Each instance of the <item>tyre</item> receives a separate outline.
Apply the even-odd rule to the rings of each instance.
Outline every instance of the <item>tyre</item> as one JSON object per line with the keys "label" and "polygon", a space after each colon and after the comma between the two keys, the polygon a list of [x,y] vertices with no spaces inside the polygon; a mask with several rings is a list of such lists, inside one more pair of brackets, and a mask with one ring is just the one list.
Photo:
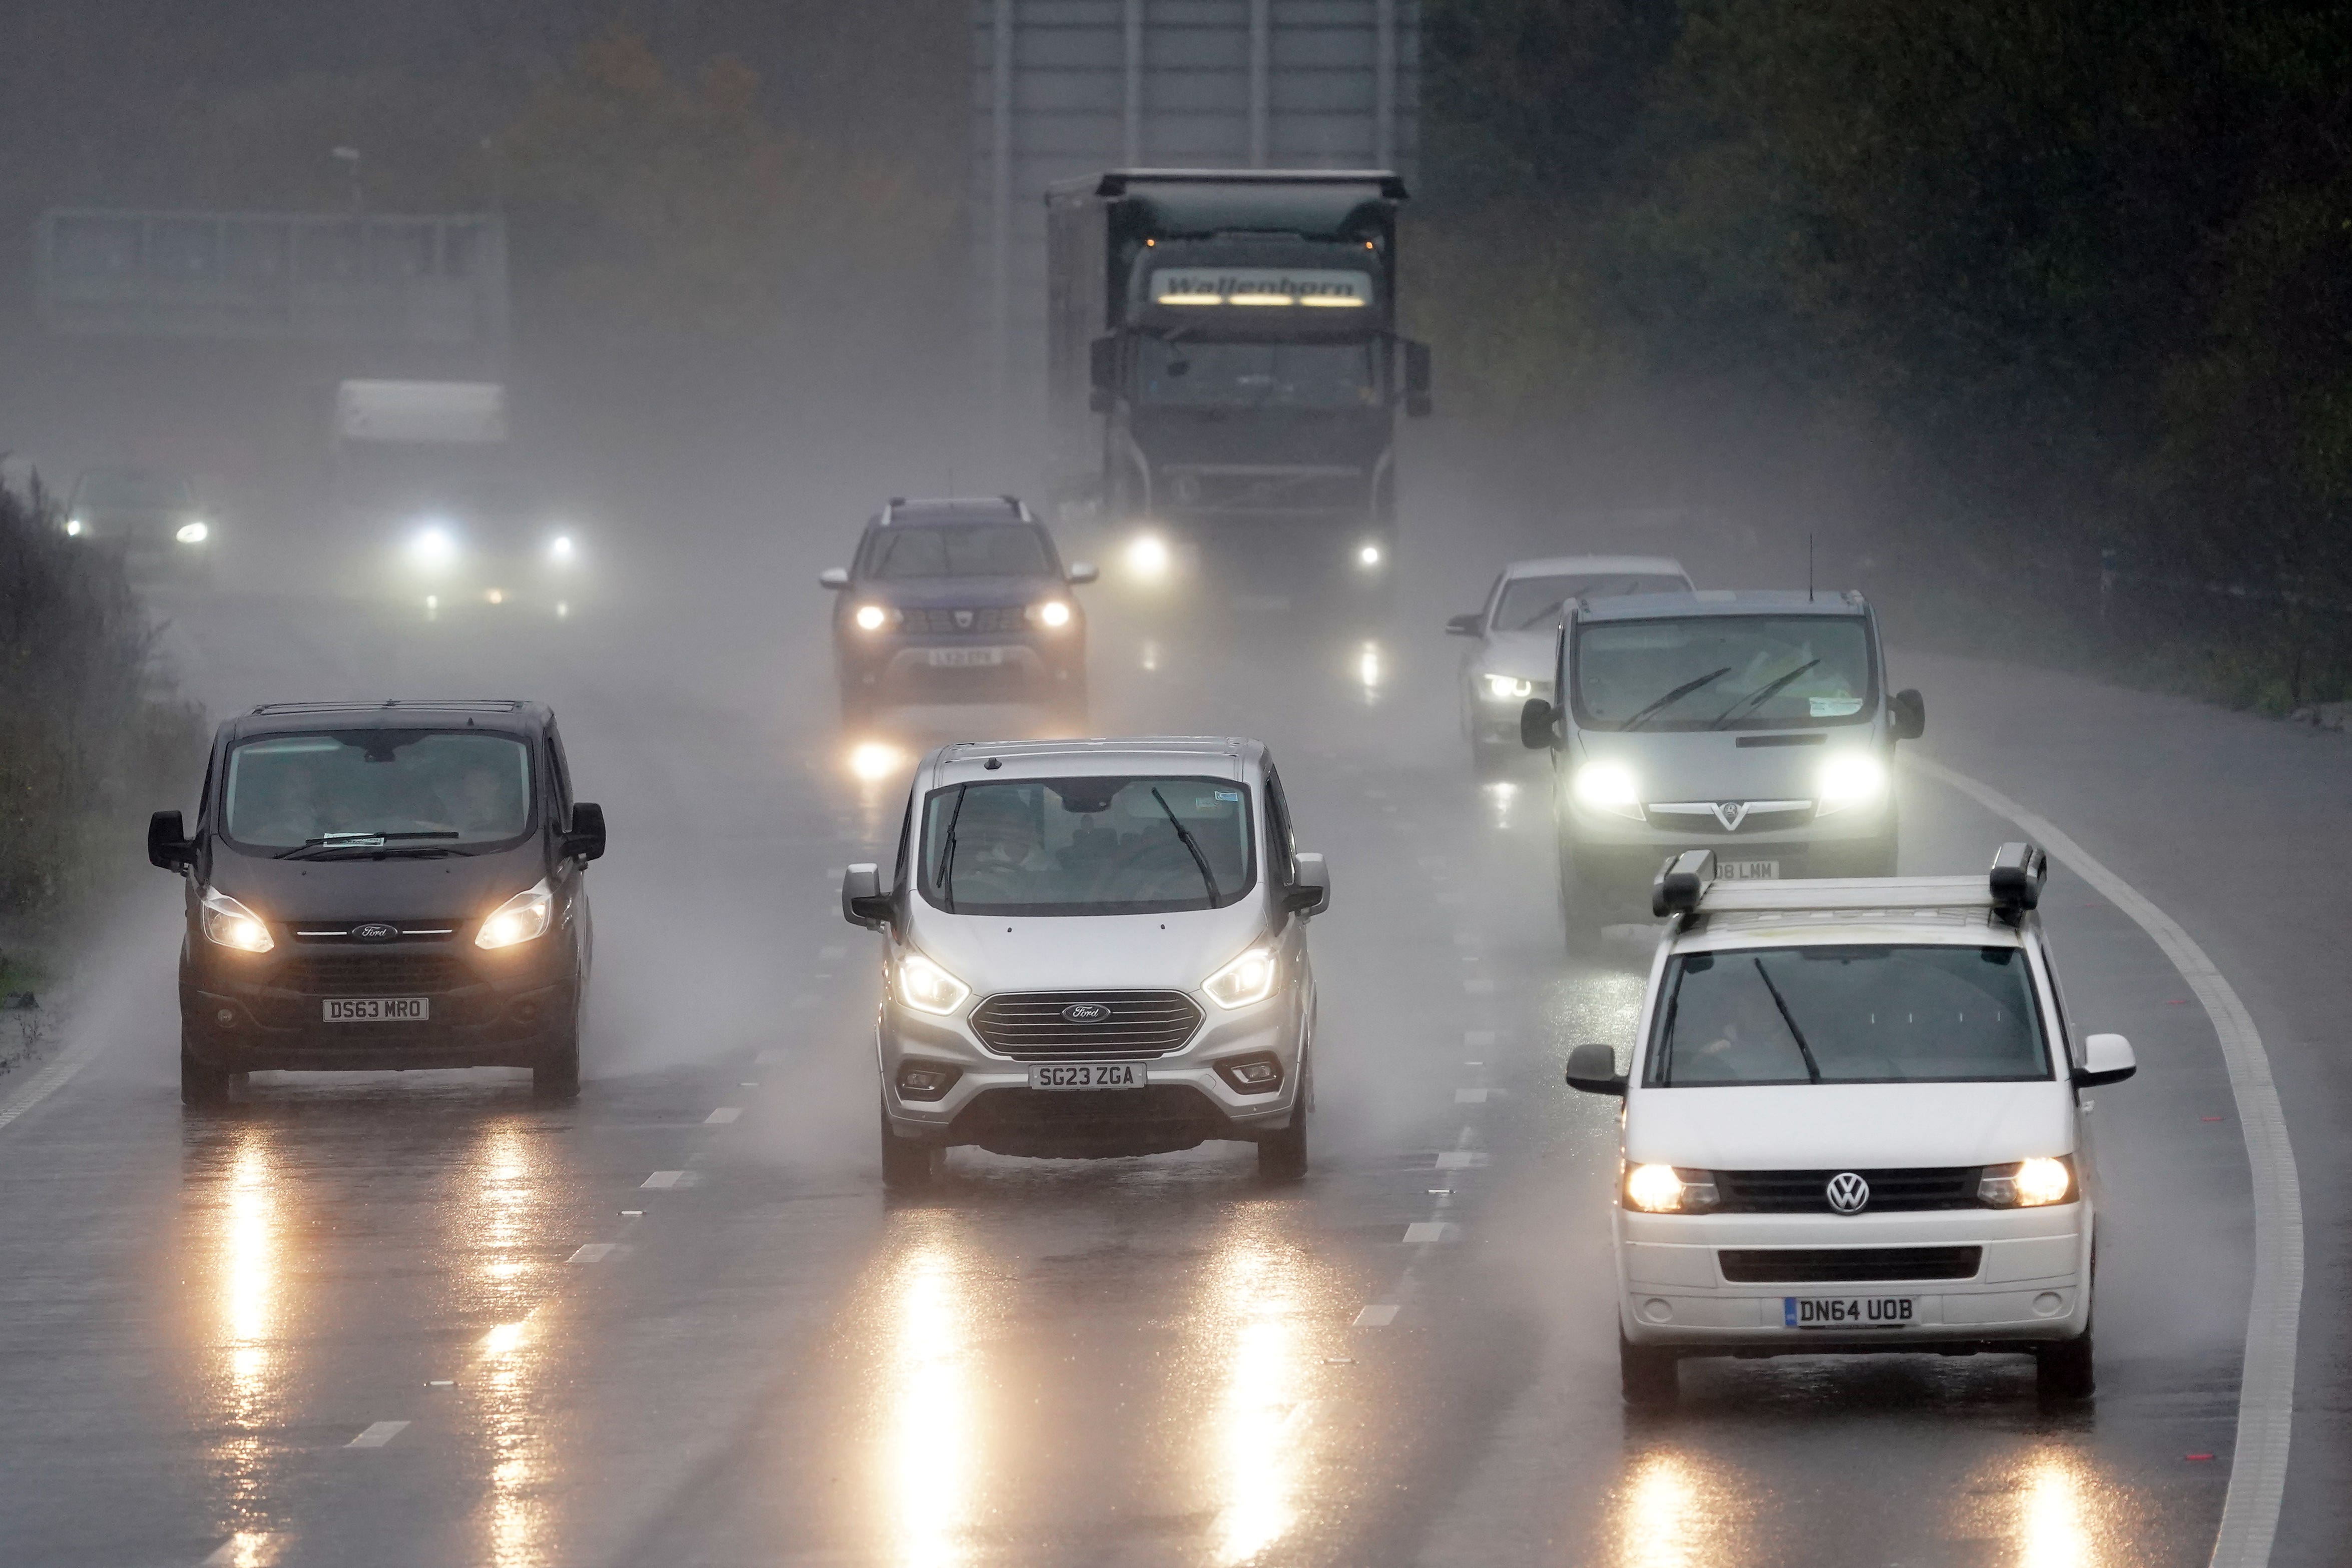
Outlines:
{"label": "tyre", "polygon": [[1679,1401],[1679,1358],[1673,1351],[1658,1347],[1635,1345],[1624,1338],[1621,1328],[1620,1344],[1621,1385],[1624,1405],[1634,1409],[1662,1410],[1671,1408]]}
{"label": "tyre", "polygon": [[891,1127],[886,1111],[880,1114],[880,1151],[885,1190],[898,1195],[922,1191],[931,1185],[943,1161],[944,1150],[929,1144],[897,1136]]}
{"label": "tyre", "polygon": [[1295,1182],[1305,1178],[1308,1164],[1307,1139],[1308,1112],[1303,1091],[1287,1128],[1260,1139],[1257,1144],[1257,1170],[1263,1179],[1276,1182]]}
{"label": "tyre", "polygon": [[2079,1337],[2038,1347],[2035,1351],[2037,1396],[2044,1403],[2065,1403],[2089,1399],[2095,1392],[2094,1341],[2088,1328]]}
{"label": "tyre", "polygon": [[576,1099],[580,1090],[580,1009],[575,999],[562,1025],[555,1031],[545,1056],[532,1067],[533,1098],[545,1102],[562,1103]]}
{"label": "tyre", "polygon": [[199,1061],[189,1049],[187,1031],[184,1026],[183,1043],[180,1057],[181,1077],[181,1096],[184,1105],[193,1107],[215,1107],[228,1103],[233,1080],[240,1075],[225,1069],[214,1068]]}

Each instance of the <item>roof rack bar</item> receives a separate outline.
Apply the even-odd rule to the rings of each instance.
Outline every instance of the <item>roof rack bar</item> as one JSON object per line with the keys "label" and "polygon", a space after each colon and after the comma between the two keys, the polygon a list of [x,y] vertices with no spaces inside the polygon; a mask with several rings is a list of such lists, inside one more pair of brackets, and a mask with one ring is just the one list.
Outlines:
{"label": "roof rack bar", "polygon": [[382,712],[392,709],[516,712],[530,705],[527,699],[498,698],[413,699],[392,699],[374,702],[341,701],[320,701],[262,704],[249,710],[251,716],[290,714]]}

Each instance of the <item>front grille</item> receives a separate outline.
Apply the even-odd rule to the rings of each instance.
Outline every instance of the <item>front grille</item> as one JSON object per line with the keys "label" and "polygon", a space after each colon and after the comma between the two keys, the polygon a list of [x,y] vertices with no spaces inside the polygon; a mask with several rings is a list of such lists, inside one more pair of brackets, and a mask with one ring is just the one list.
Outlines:
{"label": "front grille", "polygon": [[[903,629],[908,632],[924,634],[999,634],[1027,630],[1025,609],[1021,606],[998,606],[964,610],[929,608],[904,608]],[[959,624],[958,615],[970,615],[969,623]]]}
{"label": "front grille", "polygon": [[[1863,1212],[1899,1212],[1975,1207],[1982,1167],[1922,1167],[1855,1171],[1869,1186],[1869,1197]],[[1799,1213],[1838,1213],[1827,1199],[1827,1185],[1841,1171],[1828,1169],[1805,1171],[1715,1171],[1719,1200],[1716,1212]]]}
{"label": "front grille", "polygon": [[1222,512],[1321,512],[1360,509],[1369,492],[1366,475],[1354,469],[1294,469],[1238,467],[1173,467],[1163,469],[1163,498],[1179,508]]}
{"label": "front grille", "polygon": [[[971,1014],[973,1030],[992,1051],[1023,1061],[1121,1059],[1166,1055],[1183,1047],[1200,1025],[1202,1016],[1197,1005],[1182,992],[1152,990],[1000,994],[987,998]],[[1090,1009],[1108,1009],[1107,1018],[1086,1017]],[[1081,1017],[1066,1016],[1075,1009]]]}
{"label": "front grille", "polygon": [[474,983],[474,976],[452,955],[436,952],[310,952],[299,953],[286,965],[274,982],[278,988],[312,996],[410,996],[444,994]]}
{"label": "front grille", "polygon": [[1732,1283],[1811,1283],[1968,1280],[1977,1276],[1983,1249],[1977,1246],[1844,1249],[1723,1249],[1717,1254],[1724,1279]]}
{"label": "front grille", "polygon": [[1646,810],[1652,826],[1713,836],[1742,836],[1785,831],[1806,825],[1814,819],[1814,807],[1809,802],[1770,810],[1758,809],[1748,810],[1735,827],[1727,831],[1712,810],[1703,805],[1693,806],[1683,803],[1650,804]]}

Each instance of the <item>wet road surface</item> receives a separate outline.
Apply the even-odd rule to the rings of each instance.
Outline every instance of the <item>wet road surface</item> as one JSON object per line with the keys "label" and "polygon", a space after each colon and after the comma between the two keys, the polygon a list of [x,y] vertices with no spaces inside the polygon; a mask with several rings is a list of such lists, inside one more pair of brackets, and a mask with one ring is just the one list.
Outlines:
{"label": "wet road surface", "polygon": [[[357,691],[527,690],[558,706],[582,794],[606,804],[614,849],[593,874],[600,950],[583,1096],[575,1107],[534,1105],[523,1074],[259,1075],[226,1113],[183,1113],[171,1071],[176,887],[155,876],[73,1015],[99,1053],[0,1139],[0,1561],[11,1564],[1172,1564],[2189,1565],[2210,1554],[2229,1476],[2251,1251],[2247,1166],[2214,1033],[2168,961],[2123,914],[2063,871],[2044,903],[2079,1027],[2129,1034],[2143,1071],[2095,1095],[2105,1176],[2096,1406],[2045,1414],[2021,1357],[1689,1363],[1679,1412],[1636,1419],[1617,1400],[1606,1204],[1615,1160],[1611,1107],[1559,1083],[1570,1046],[1629,1039],[1650,936],[1629,928],[1583,951],[1562,943],[1538,770],[1476,780],[1452,728],[1451,653],[1435,634],[1172,646],[1097,629],[1097,725],[1109,731],[1247,731],[1274,745],[1307,847],[1330,856],[1336,901],[1312,936],[1322,1002],[1312,1176],[1296,1188],[1261,1185],[1245,1145],[1125,1162],[1019,1162],[959,1150],[935,1195],[886,1202],[873,1145],[874,939],[837,920],[839,867],[888,855],[904,776],[854,779],[824,712],[820,643],[796,632],[753,655],[731,627],[554,643],[474,629],[357,626],[278,605],[184,607],[173,637],[195,690],[213,706]],[[1924,660],[1895,673],[1929,691],[1932,753],[2033,801],[2164,900],[2160,835],[2193,833],[2200,816],[2023,738],[2006,695],[2039,681],[2035,723],[2078,738],[2116,704],[2054,679]],[[1905,868],[1973,871],[2013,829],[1916,773],[1905,779]],[[2332,737],[2245,781],[2324,820],[2342,800],[2304,781],[2346,760]],[[2174,905],[2230,968],[2260,888]],[[2327,1562],[2327,1490],[2299,1475],[2277,1561]],[[2208,726],[2220,751],[2251,722],[2178,705],[2168,723]]]}

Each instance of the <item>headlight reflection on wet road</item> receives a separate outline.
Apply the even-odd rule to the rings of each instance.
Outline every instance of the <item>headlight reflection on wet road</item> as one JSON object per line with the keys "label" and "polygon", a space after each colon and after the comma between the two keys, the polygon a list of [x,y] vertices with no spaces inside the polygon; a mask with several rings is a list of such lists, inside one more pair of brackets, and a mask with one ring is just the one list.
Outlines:
{"label": "headlight reflection on wet road", "polygon": [[948,1234],[953,1219],[943,1215],[918,1220],[930,1228],[900,1255],[887,1294],[887,1330],[879,1474],[892,1542],[888,1561],[907,1568],[950,1568],[971,1557],[970,1531],[976,1522],[976,1479],[985,1438],[971,1368],[977,1314],[963,1275],[970,1266]]}
{"label": "headlight reflection on wet road", "polygon": [[277,1339],[282,1302],[278,1178],[268,1128],[239,1128],[228,1157],[215,1256],[225,1375],[219,1381],[217,1417],[222,1430],[212,1453],[222,1480],[221,1519],[231,1536],[222,1561],[244,1568],[261,1568],[276,1560],[269,1497],[275,1429],[282,1425]]}
{"label": "headlight reflection on wet road", "polygon": [[1733,1568],[1739,1561],[1742,1511],[1737,1500],[1746,1489],[1727,1487],[1704,1475],[1692,1460],[1678,1454],[1654,1452],[1635,1459],[1618,1499],[1619,1562],[1626,1568]]}
{"label": "headlight reflection on wet road", "polygon": [[541,1384],[547,1347],[533,1331],[540,1293],[529,1249],[543,1242],[536,1211],[543,1200],[545,1182],[534,1141],[525,1128],[510,1123],[487,1128],[471,1162],[474,1189],[462,1238],[476,1274],[473,1307],[491,1317],[467,1383],[475,1406],[488,1480],[480,1523],[488,1547],[485,1560],[499,1568],[524,1568],[545,1559],[547,1512],[542,1486],[550,1471],[542,1437]]}

